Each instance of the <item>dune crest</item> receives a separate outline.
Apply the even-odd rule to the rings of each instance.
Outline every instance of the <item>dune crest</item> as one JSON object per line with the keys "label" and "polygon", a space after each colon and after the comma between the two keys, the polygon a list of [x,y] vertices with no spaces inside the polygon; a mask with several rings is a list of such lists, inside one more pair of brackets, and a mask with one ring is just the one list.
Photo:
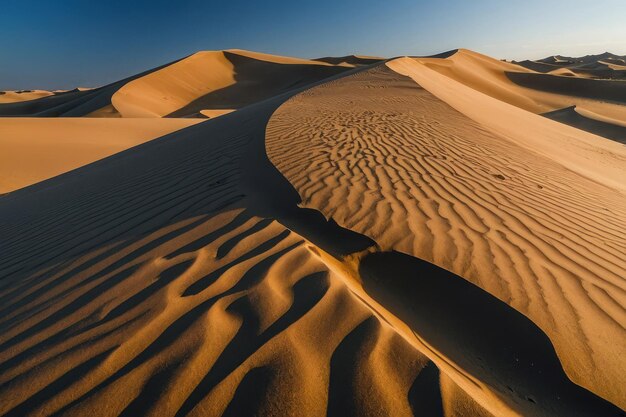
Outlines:
{"label": "dune crest", "polygon": [[120,88],[112,97],[112,105],[125,117],[190,117],[203,112],[227,109],[236,109],[344,71],[347,67],[331,65],[327,63],[255,53],[238,50],[199,52],[164,68],[132,81]]}
{"label": "dune crest", "polygon": [[314,61],[236,50],[203,52],[97,89],[64,93],[27,102],[0,105],[0,114],[26,117],[1,119],[14,154],[62,154],[55,166],[22,167],[43,180],[0,196],[0,414],[8,416],[245,416],[249,415],[499,417],[528,416],[609,417],[623,414],[626,334],[626,262],[626,195],[622,179],[626,174],[625,146],[539,115],[546,109],[568,109],[604,125],[613,134],[621,123],[622,104],[577,97],[572,105],[569,96],[521,87],[506,74],[539,74],[462,49],[430,57],[370,62],[368,57],[332,57]]}
{"label": "dune crest", "polygon": [[431,69],[464,85],[489,96],[536,114],[544,114],[572,106],[592,112],[608,119],[608,125],[596,130],[594,125],[582,125],[573,120],[563,119],[563,122],[584,130],[607,137],[619,136],[621,128],[619,121],[626,121],[626,107],[618,99],[623,96],[618,92],[625,89],[625,81],[590,80],[582,79],[577,76],[572,79],[561,74],[539,74],[531,67],[524,67],[516,63],[502,61],[465,49],[459,49],[439,56],[414,58],[419,62]]}
{"label": "dune crest", "polygon": [[[625,398],[622,388],[609,383],[624,373],[624,344],[610,343],[611,336],[625,341],[624,280],[626,265],[620,253],[626,245],[622,229],[626,228],[625,196],[621,191],[625,167],[623,146],[523,111],[465,87],[406,57],[306,91],[280,107],[268,124],[268,156],[300,193],[305,207],[316,209],[342,226],[372,238],[384,250],[396,250],[433,263],[466,278],[528,316],[549,335],[569,376],[576,382],[617,403]],[[488,109],[489,123],[478,116],[482,109]],[[524,125],[516,136],[507,128]],[[557,144],[539,142],[542,137],[551,137]],[[582,165],[586,157],[596,163]],[[468,113],[474,121],[454,108]]]}

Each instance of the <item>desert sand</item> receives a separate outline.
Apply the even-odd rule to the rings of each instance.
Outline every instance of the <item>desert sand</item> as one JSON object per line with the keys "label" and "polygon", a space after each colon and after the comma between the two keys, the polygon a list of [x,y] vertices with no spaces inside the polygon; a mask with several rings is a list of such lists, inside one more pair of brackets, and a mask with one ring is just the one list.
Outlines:
{"label": "desert sand", "polygon": [[0,118],[0,194],[5,193],[34,184],[145,142],[200,122],[200,119],[161,119],[157,120],[137,119],[69,118],[19,118]]}
{"label": "desert sand", "polygon": [[[0,105],[0,147],[6,161],[14,161],[6,194],[0,196],[0,414],[8,416],[288,416],[620,416],[626,406],[626,259],[626,148],[623,143],[626,104],[601,80],[588,75],[548,74],[462,49],[432,57],[375,58],[355,56],[306,60],[233,50],[202,52],[104,87]],[[591,82],[579,90],[561,79]]]}

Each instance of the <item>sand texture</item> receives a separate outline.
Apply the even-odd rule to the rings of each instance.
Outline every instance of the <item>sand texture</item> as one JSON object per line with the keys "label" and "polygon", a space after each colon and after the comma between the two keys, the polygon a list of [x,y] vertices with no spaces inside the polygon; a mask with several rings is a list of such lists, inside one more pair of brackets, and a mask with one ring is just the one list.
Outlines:
{"label": "sand texture", "polygon": [[[253,416],[604,417],[624,415],[626,362],[626,160],[624,103],[608,98],[602,78],[548,74],[460,49],[434,57],[402,57],[389,60],[357,56],[304,60],[237,50],[202,52],[104,87],[0,105],[0,175],[5,194],[0,196],[0,416]],[[566,85],[555,92],[535,75],[597,82],[579,92]]]}

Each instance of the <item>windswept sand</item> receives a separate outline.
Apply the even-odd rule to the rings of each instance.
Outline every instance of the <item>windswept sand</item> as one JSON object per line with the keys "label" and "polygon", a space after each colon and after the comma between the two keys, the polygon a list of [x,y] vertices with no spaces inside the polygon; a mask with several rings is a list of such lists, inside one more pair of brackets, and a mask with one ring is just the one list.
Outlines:
{"label": "windswept sand", "polygon": [[290,58],[238,50],[206,51],[197,53],[180,61],[128,83],[115,93],[112,98],[112,105],[125,117],[187,117],[210,111],[239,108],[344,71],[348,68],[322,62]]}
{"label": "windswept sand", "polygon": [[626,147],[526,112],[465,87],[409,58],[404,58],[306,91],[279,108],[268,125],[267,145],[270,159],[300,193],[305,207],[317,209],[340,225],[373,238],[383,250],[396,250],[431,262],[468,279],[531,318],[549,335],[569,376],[579,384],[624,406],[626,401],[624,386],[612,383],[626,373],[626,344],[616,341],[626,341],[625,287],[626,265],[623,255],[626,245],[626,199],[624,192],[626,173]]}
{"label": "windswept sand", "polygon": [[626,95],[626,80],[588,80],[584,78],[542,74],[515,64],[498,60],[466,49],[460,49],[436,58],[415,58],[429,68],[482,93],[536,114],[545,114],[575,106],[582,112],[590,112],[605,118],[607,124],[598,129],[596,125],[583,123],[570,119],[564,119],[561,121],[592,133],[604,135],[612,139],[622,133],[620,124],[626,121],[626,107],[624,103]]}
{"label": "windswept sand", "polygon": [[[486,417],[515,416],[623,416],[626,343],[626,235],[626,146],[535,114],[570,102],[561,95],[517,86],[506,72],[534,73],[464,50],[434,58],[402,58],[363,66],[346,56],[319,62],[234,50],[198,54],[99,89],[43,98],[25,106],[0,107],[1,111],[52,116],[66,113],[119,118],[0,118],[0,126],[11,127],[13,153],[27,156],[22,176],[38,167],[35,155],[60,155],[52,143],[67,150],[57,164],[59,175],[0,197],[0,413],[7,416],[245,416],[249,415]],[[577,114],[615,127],[623,123],[621,104],[588,99],[596,113],[575,102]],[[532,113],[523,106],[540,96],[556,102],[536,102]]]}
{"label": "windswept sand", "polygon": [[197,119],[166,119],[155,121],[136,119],[50,118],[0,118],[0,195],[42,181],[156,138],[202,121]]}

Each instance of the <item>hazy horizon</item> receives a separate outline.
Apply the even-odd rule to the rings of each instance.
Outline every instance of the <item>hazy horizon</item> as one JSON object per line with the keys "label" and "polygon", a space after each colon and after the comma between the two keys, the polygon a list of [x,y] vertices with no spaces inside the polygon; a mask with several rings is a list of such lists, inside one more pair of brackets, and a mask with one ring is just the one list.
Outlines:
{"label": "hazy horizon", "polygon": [[308,58],[354,54],[390,57],[404,55],[429,55],[457,48],[466,48],[500,59],[538,59],[553,55],[578,56],[610,52],[620,55],[626,54],[626,26],[619,21],[626,15],[626,3],[612,0],[589,3],[578,1],[557,1],[546,4],[536,0],[527,1],[524,5],[506,4],[491,0],[472,5],[456,0],[447,0],[436,4],[403,0],[390,3],[348,1],[338,4],[326,0],[305,5],[279,1],[258,4],[241,1],[227,4],[186,0],[173,5],[164,1],[137,1],[130,4],[117,0],[105,3],[89,4],[75,0],[52,2],[40,0],[21,1],[9,0],[4,6],[4,21],[0,31],[0,52],[5,59],[0,69],[0,90],[33,89],[62,89],[100,86],[164,64],[201,50],[244,49],[274,54]]}

